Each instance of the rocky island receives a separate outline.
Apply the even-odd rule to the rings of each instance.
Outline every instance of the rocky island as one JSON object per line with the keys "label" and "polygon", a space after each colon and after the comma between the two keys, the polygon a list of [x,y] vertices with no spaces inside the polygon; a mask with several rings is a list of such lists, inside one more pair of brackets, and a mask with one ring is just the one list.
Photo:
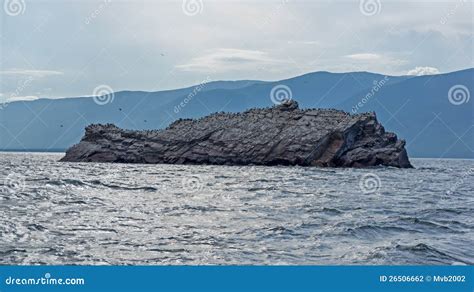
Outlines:
{"label": "rocky island", "polygon": [[411,167],[405,147],[405,141],[398,139],[394,133],[386,132],[381,124],[377,121],[375,113],[367,113],[352,115],[343,111],[328,109],[299,109],[297,101],[291,100],[277,106],[261,109],[253,109],[240,113],[217,113],[198,119],[181,119],[174,122],[167,128],[162,130],[144,131],[123,130],[111,124],[104,125],[96,124],[88,126],[81,141],[69,149],[61,161],[70,162],[103,162],[155,164],[159,163],[178,164],[258,165],[290,165],[332,167],[366,167],[380,165],[407,168]]}

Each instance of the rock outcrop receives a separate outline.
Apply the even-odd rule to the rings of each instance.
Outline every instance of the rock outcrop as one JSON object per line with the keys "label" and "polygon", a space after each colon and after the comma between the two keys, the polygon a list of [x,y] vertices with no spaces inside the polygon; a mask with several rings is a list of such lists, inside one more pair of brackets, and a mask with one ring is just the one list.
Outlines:
{"label": "rock outcrop", "polygon": [[333,167],[365,167],[381,165],[405,168],[411,167],[405,148],[405,141],[398,139],[396,135],[385,131],[382,125],[378,122],[374,113],[351,115],[343,111],[327,109],[299,109],[296,101],[290,101],[280,105],[263,109],[252,109],[242,113],[217,113],[198,119],[181,119],[173,123],[167,129],[151,131],[134,131],[121,129],[111,124],[103,125],[91,125],[87,127],[85,135],[79,143],[68,150],[62,161],[75,162],[92,162],[192,164],[254,165],[291,165]]}

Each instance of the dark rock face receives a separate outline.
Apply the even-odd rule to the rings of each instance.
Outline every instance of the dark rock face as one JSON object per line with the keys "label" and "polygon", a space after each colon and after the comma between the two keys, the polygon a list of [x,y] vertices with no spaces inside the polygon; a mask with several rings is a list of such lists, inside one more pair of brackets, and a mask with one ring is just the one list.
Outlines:
{"label": "dark rock face", "polygon": [[69,149],[62,161],[79,162],[161,163],[180,164],[271,165],[291,165],[333,167],[364,167],[381,165],[405,168],[411,167],[405,148],[405,141],[399,140],[395,134],[387,132],[378,122],[374,113],[351,115],[343,111],[322,109],[300,110],[296,101],[291,101],[281,105],[263,109],[254,109],[241,113],[217,113],[197,120],[185,119],[178,120],[164,130],[148,131],[136,131],[124,130],[112,125],[91,125],[86,128],[86,132],[80,143]]}

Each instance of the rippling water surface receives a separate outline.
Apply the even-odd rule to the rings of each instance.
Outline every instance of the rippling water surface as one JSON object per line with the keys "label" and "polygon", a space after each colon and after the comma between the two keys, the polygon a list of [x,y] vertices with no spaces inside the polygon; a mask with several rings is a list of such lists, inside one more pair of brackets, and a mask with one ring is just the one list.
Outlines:
{"label": "rippling water surface", "polygon": [[474,264],[474,160],[411,159],[416,169],[378,168],[368,169],[332,169],[289,167],[251,167],[58,163],[61,154],[0,153],[0,264],[129,264],[133,265],[204,264],[436,264]]}

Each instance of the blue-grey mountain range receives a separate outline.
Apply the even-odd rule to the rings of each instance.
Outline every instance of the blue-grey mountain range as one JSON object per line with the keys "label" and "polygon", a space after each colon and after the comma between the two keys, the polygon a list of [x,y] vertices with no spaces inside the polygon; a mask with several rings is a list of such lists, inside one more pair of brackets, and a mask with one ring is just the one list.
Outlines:
{"label": "blue-grey mountain range", "polygon": [[[270,96],[273,87],[280,85],[287,86],[291,91],[292,98],[297,100],[301,108],[334,108],[356,113],[375,111],[378,118],[388,131],[396,132],[398,136],[407,141],[408,154],[413,157],[474,158],[474,101],[469,96],[474,93],[474,69],[470,69],[437,75],[417,76],[388,76],[366,72],[337,73],[317,72],[279,81],[212,81],[181,89],[155,92],[129,91],[115,92],[112,101],[104,105],[97,104],[92,97],[83,97],[10,102],[0,110],[0,150],[63,150],[78,142],[83,135],[85,126],[94,123],[113,123],[120,127],[130,129],[151,129],[164,128],[176,119],[201,117],[217,111],[237,112],[256,107],[266,107],[274,105]],[[449,93],[463,85],[462,95],[450,99]]]}

